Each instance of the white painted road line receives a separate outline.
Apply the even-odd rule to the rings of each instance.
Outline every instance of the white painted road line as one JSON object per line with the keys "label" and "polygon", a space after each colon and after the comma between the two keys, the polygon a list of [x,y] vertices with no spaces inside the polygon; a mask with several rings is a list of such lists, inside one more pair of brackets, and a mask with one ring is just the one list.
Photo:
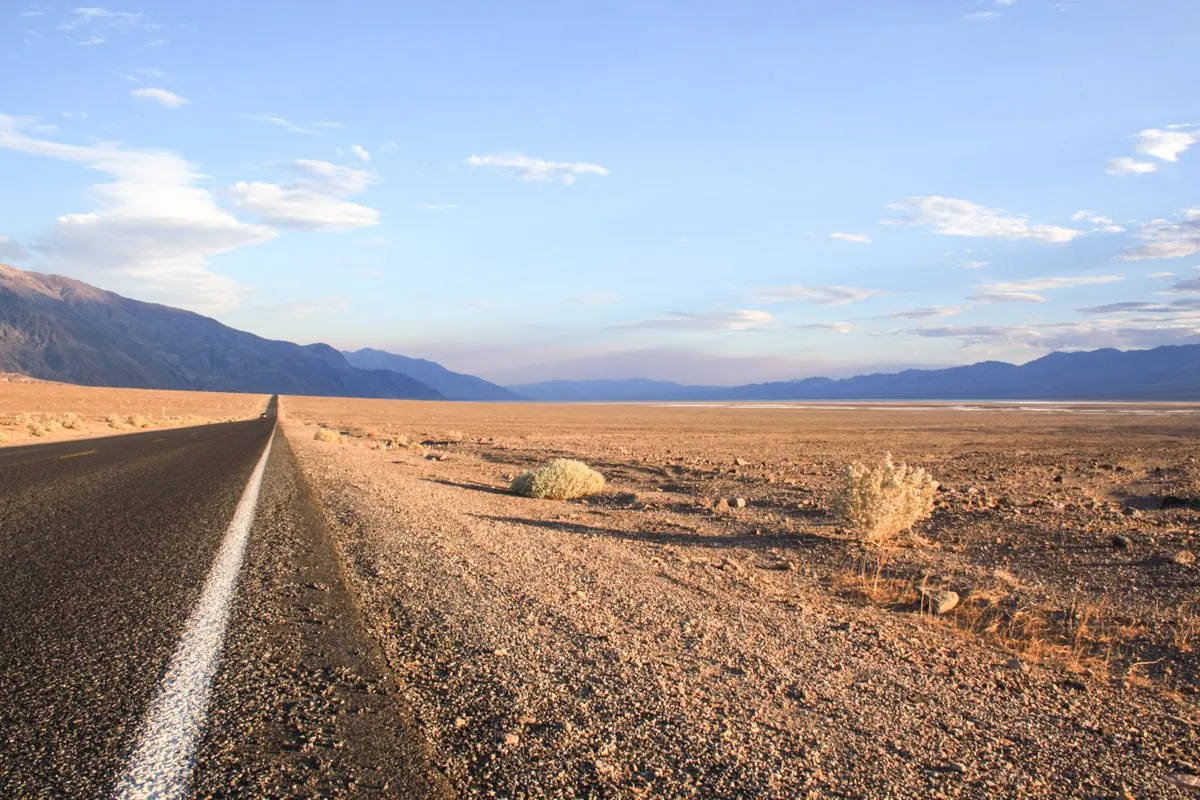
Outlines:
{"label": "white painted road line", "polygon": [[218,665],[238,576],[255,514],[258,498],[274,431],[244,491],[207,578],[197,605],[185,623],[183,634],[143,720],[137,741],[115,790],[118,800],[185,798],[187,794],[195,750],[204,731],[212,682]]}

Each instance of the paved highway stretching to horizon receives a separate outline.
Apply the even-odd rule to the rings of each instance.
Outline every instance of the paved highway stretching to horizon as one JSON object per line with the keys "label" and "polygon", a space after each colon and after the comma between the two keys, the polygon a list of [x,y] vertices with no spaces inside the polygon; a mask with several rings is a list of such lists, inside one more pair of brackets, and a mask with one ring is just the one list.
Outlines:
{"label": "paved highway stretching to horizon", "polygon": [[275,397],[262,419],[0,450],[0,797],[48,797],[445,796],[445,784],[425,758],[420,739],[360,623],[340,575],[338,561],[285,439],[277,430]]}

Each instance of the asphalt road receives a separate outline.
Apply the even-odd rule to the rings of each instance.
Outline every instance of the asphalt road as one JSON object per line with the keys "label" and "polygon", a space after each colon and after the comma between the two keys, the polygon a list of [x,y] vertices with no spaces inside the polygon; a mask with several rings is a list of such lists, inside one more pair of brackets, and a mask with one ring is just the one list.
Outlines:
{"label": "asphalt road", "polygon": [[[205,704],[187,711],[199,720],[196,744],[186,752],[186,783],[159,796],[234,797],[442,797],[448,794],[361,624],[341,578],[339,563],[284,437],[276,432],[274,399],[265,419],[0,450],[0,797],[114,797],[139,756],[137,744],[172,675],[185,636],[212,583],[237,508],[270,440],[271,446],[245,547],[220,637],[216,675],[206,682]],[[152,796],[134,789],[122,796]]]}

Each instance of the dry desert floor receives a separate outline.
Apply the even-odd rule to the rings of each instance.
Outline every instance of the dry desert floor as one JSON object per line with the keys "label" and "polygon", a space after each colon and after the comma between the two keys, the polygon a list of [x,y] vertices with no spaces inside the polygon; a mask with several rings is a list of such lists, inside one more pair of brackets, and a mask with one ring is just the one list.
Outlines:
{"label": "dry desert floor", "polygon": [[[1139,798],[1194,797],[1200,788],[1200,574],[1193,555],[1200,549],[1200,407],[1093,405],[498,405],[286,398],[283,425],[320,502],[345,564],[347,578],[441,769],[464,797],[1032,797]],[[934,512],[900,548],[865,546],[829,512],[831,494],[848,463],[886,453],[929,470],[941,483]],[[606,491],[585,501],[561,502],[514,497],[507,484],[520,471],[560,456],[585,460],[609,479]],[[941,589],[958,593],[958,607],[934,616],[921,593]],[[321,426],[344,433],[339,443],[313,439]]]}
{"label": "dry desert floor", "polygon": [[253,418],[263,410],[269,397],[265,395],[87,387],[35,380],[11,373],[0,373],[0,446],[30,444],[129,433],[140,429],[178,427]]}

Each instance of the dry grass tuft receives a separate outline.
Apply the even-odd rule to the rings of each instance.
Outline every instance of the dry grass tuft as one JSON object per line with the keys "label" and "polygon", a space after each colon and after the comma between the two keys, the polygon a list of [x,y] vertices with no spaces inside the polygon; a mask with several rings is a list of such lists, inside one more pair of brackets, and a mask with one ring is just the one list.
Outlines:
{"label": "dry grass tuft", "polygon": [[868,466],[856,461],[848,467],[834,499],[833,511],[859,533],[864,541],[878,545],[890,544],[900,534],[911,529],[913,525],[929,516],[933,510],[934,496],[939,484],[922,468],[893,463],[889,452],[878,465]]}
{"label": "dry grass tuft", "polygon": [[528,471],[517,476],[511,484],[512,492],[523,496],[544,499],[566,500],[578,498],[597,493],[605,487],[605,479],[601,474],[581,462],[567,459],[557,459],[533,471]]}
{"label": "dry grass tuft", "polygon": [[143,415],[137,414],[130,414],[125,419],[126,424],[135,428],[147,428],[151,426],[151,423],[149,419]]}
{"label": "dry grass tuft", "polygon": [[341,444],[343,440],[340,432],[332,429],[321,427],[313,435],[314,440],[323,442]]}

